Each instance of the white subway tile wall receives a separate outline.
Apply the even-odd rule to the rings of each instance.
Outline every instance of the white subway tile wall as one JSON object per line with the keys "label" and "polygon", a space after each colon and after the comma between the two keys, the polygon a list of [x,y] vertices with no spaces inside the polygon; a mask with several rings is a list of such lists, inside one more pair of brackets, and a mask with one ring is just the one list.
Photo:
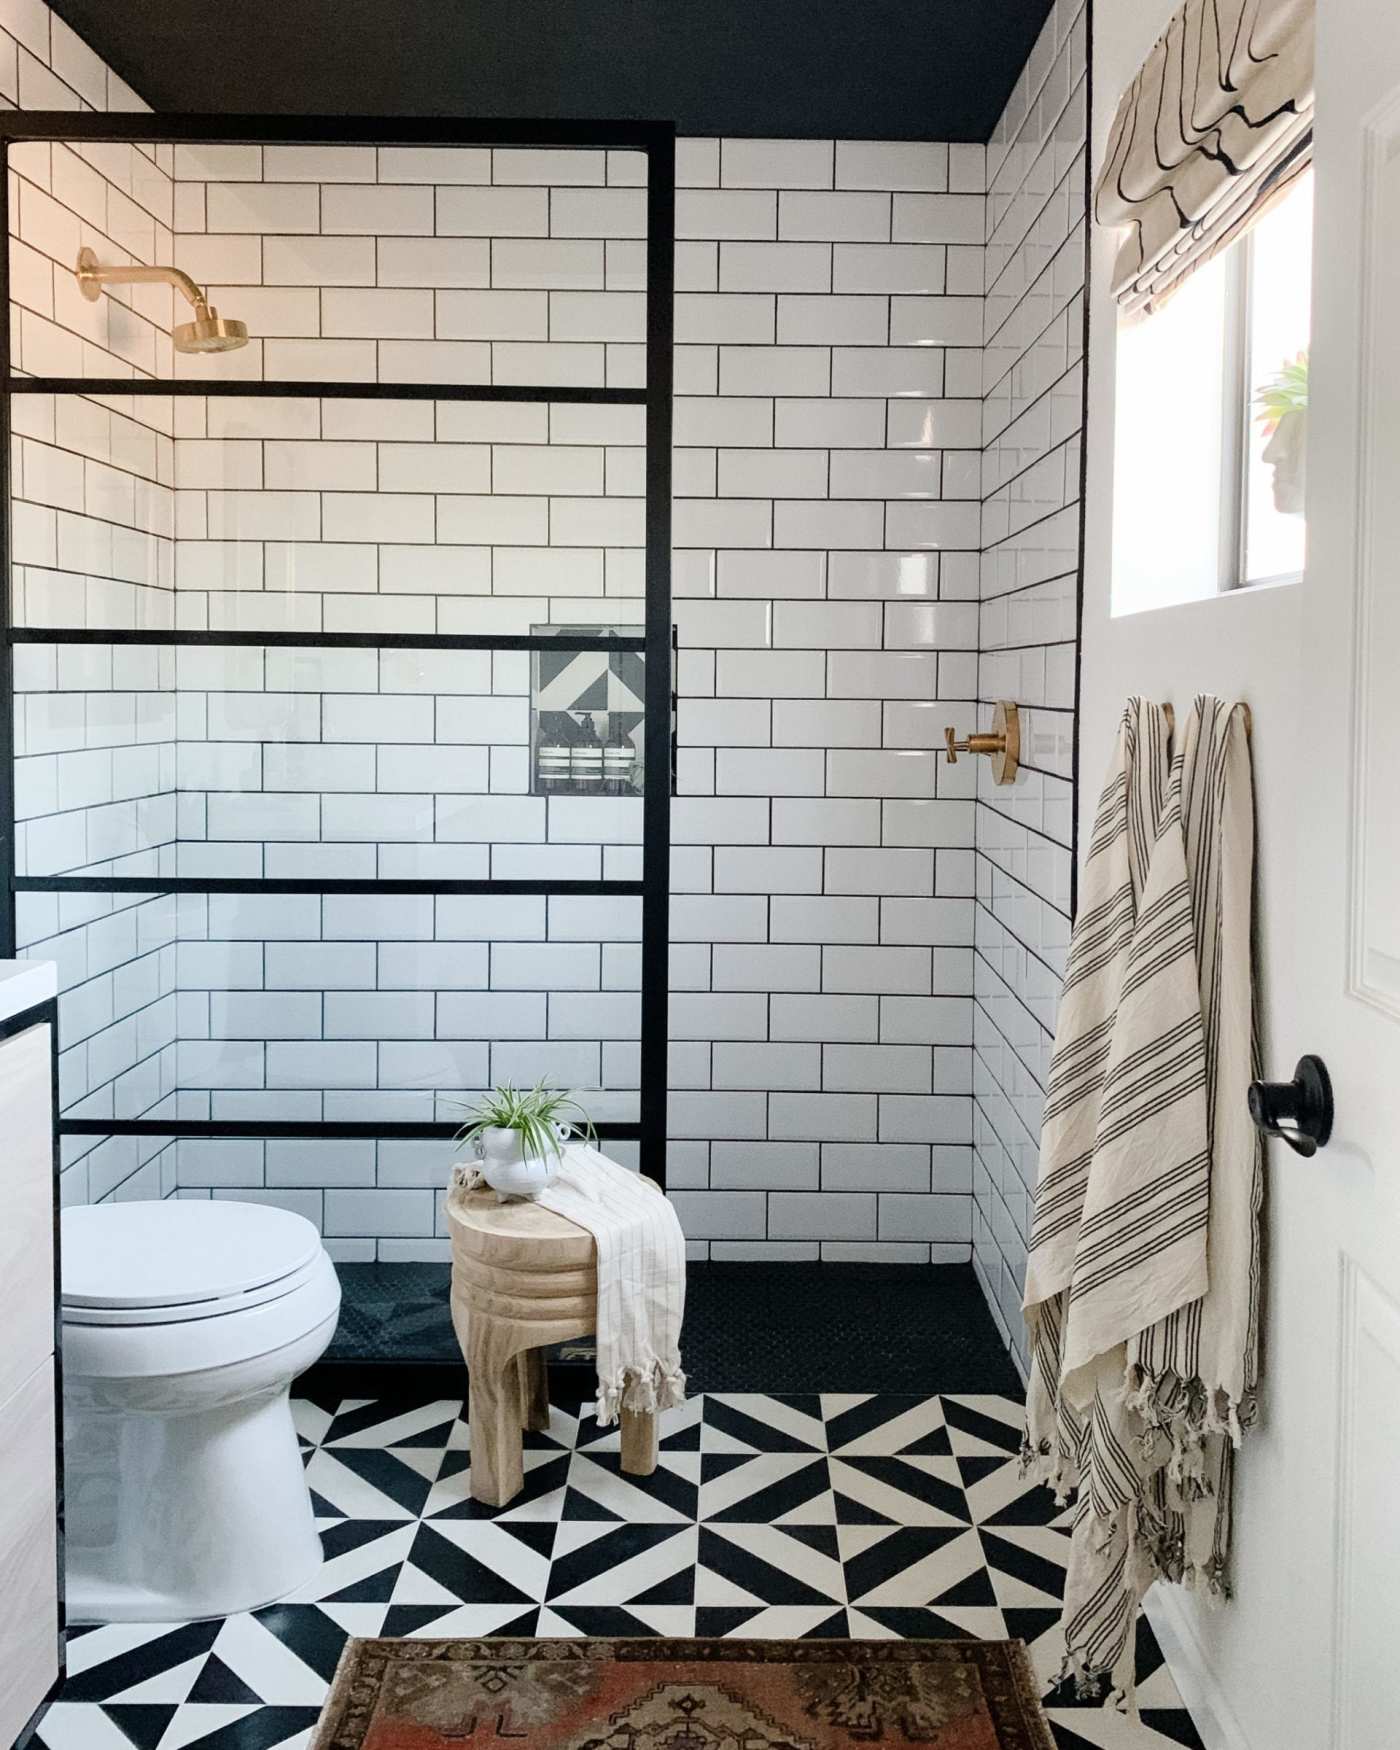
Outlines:
{"label": "white subway tile wall", "polygon": [[[971,1234],[971,773],[936,771],[932,738],[881,704],[975,698],[981,300],[978,160],[957,148],[957,198],[909,208],[897,194],[950,195],[948,147],[839,150],[830,142],[695,142],[679,150],[676,520],[682,779],[676,814],[673,1173],[696,1254],[821,1253],[892,1257],[891,1233],[926,1257],[967,1257]],[[538,623],[615,624],[640,618],[641,421],[633,408],[232,399],[177,407],[177,624],[228,629],[523,631]],[[230,362],[244,374],[637,383],[642,369],[643,163],[629,154],[339,151],[295,158],[242,149],[181,155],[178,258],[261,336]],[[180,865],[265,872],[635,874],[635,821],[610,834],[569,801],[525,796],[526,659],[454,655],[443,678],[409,685],[375,670],[333,677],[325,655],[250,650],[180,663]],[[436,1110],[445,1092],[546,1061],[564,1078],[607,1085],[625,1117],[635,1080],[635,947],[599,935],[568,942],[553,917],[489,929],[490,943],[456,944],[441,901],[409,930],[360,918],[363,944],[385,932],[373,978],[334,952],[334,988],[309,914],[304,938],[208,943],[189,907],[182,914],[180,1099],[285,1114]],[[342,1256],[413,1235],[440,1254],[427,1202],[361,1196],[329,1204],[321,1212]],[[267,1157],[242,1150],[239,1182],[272,1188]],[[221,988],[299,998],[214,1005]],[[381,1152],[362,1183],[388,1191]],[[896,1006],[922,1001],[940,1010],[925,1023]],[[897,886],[861,883],[885,861]]]}
{"label": "white subway tile wall", "polygon": [[1086,199],[1087,21],[1079,0],[1057,0],[986,151],[987,215],[979,701],[985,727],[995,698],[1021,702],[1024,771],[1012,789],[997,789],[981,771],[976,812],[974,1262],[992,1308],[1015,1355],[1027,1364],[1020,1305],[1043,1100],[1068,941],[1074,828],[1073,763],[1078,602]]}
{"label": "white subway tile wall", "polygon": [[[173,624],[174,467],[171,403],[142,397],[104,403],[19,396],[13,401],[13,605],[18,622],[136,626]],[[16,648],[15,781],[18,867],[43,874],[94,862],[123,873],[149,868],[176,836],[173,668],[152,650],[39,646]],[[93,304],[81,297],[72,271],[81,246],[110,263],[170,261],[173,250],[173,151],[168,146],[42,143],[12,148],[9,175],[12,356],[23,374],[169,375],[172,292],[160,286],[118,288]],[[92,1118],[143,1116],[171,1095],[176,1085],[176,921],[173,900],[22,894],[17,919],[21,952],[57,960],[60,973],[60,1091],[66,1109]],[[41,0],[11,0],[0,9],[0,104],[7,107],[136,112],[148,108]],[[163,1138],[65,1138],[62,1189],[69,1201],[168,1195],[176,1185],[176,1150]]]}
{"label": "white subway tile wall", "polygon": [[[1062,0],[990,146],[688,140],[678,148],[675,518],[681,792],[674,805],[670,1178],[695,1257],[976,1260],[994,1307],[1013,1334],[1038,1104],[1068,912],[1082,266],[1083,23]],[[28,623],[246,630],[248,647],[204,652],[21,650],[25,868],[408,875],[636,875],[636,809],[529,793],[526,656],[262,649],[258,631],[525,631],[538,624],[631,625],[641,619],[642,430],[635,407],[236,398],[17,404],[16,603]],[[139,369],[249,378],[639,385],[644,367],[644,161],[628,153],[227,147],[127,150],[117,192],[162,188],[148,239],[109,191],[102,216],[82,205],[119,155],[52,147],[20,166],[15,281],[25,369],[89,375]],[[121,901],[32,896],[21,909],[27,952],[58,954],[65,967],[64,1104],[88,1114],[275,1117],[447,1116],[448,1100],[496,1079],[547,1073],[585,1089],[599,1117],[635,1111],[638,959],[635,922],[572,902],[317,897]],[[68,1192],[252,1196],[305,1210],[344,1259],[443,1257],[441,1145],[184,1141],[175,1148],[111,1138],[73,1153]],[[168,353],[169,297],[82,303],[65,272],[79,242],[181,264],[255,332],[248,348],[209,362]],[[967,723],[1001,693],[1027,705],[1028,772],[1003,796],[937,757],[945,722]]]}

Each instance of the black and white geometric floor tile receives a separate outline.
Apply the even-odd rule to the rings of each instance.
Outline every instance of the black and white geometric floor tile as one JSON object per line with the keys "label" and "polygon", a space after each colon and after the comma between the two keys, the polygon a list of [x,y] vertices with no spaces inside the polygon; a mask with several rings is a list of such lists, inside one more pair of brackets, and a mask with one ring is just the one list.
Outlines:
{"label": "black and white geometric floor tile", "polygon": [[[1021,1406],[1003,1396],[719,1395],[700,1397],[664,1417],[659,1468],[650,1479],[622,1475],[617,1430],[600,1430],[586,1406],[555,1403],[548,1432],[527,1437],[525,1490],[503,1510],[483,1507],[468,1497],[468,1433],[460,1401],[295,1403],[325,1556],[321,1569],[293,1597],[257,1612],[189,1624],[113,1625],[72,1631],[68,1682],[40,1730],[43,1750],[304,1750],[347,1635],[1022,1637],[1048,1685],[1061,1662],[1056,1624],[1068,1543],[1065,1516],[1017,1474]],[[1138,1642],[1140,1723],[1055,1690],[1046,1701],[1060,1750],[1159,1750],[1200,1744],[1146,1624]]]}

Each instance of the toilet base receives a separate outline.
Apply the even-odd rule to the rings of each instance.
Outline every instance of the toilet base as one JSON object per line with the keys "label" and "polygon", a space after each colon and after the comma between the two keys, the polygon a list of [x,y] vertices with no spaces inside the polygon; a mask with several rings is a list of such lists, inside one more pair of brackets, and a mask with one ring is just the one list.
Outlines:
{"label": "toilet base", "polygon": [[71,1622],[180,1621],[234,1614],[266,1605],[305,1585],[323,1560],[289,1401],[292,1361],[323,1349],[334,1325],[334,1318],[276,1360],[276,1379],[251,1383],[243,1368],[213,1369],[195,1386],[189,1375],[177,1384],[178,1396],[190,1393],[196,1405],[171,1406],[171,1380],[77,1380],[65,1391],[67,1616]]}

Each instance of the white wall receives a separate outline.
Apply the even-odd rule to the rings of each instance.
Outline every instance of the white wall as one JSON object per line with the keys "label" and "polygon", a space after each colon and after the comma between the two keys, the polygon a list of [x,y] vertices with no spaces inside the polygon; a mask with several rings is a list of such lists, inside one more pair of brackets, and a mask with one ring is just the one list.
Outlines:
{"label": "white wall", "polygon": [[[1257,813],[1258,923],[1264,1058],[1272,1073],[1288,1073],[1271,1048],[1269,992],[1290,976],[1281,930],[1288,911],[1293,838],[1300,826],[1289,811],[1289,777],[1298,694],[1299,589],[1291,586],[1235,592],[1195,603],[1114,619],[1110,612],[1115,309],[1106,289],[1115,239],[1101,231],[1094,237],[1090,315],[1087,509],[1083,632],[1081,844],[1088,830],[1124,698],[1135,691],[1174,704],[1180,717],[1198,691],[1247,700],[1252,706]],[[1290,1591],[1310,1578],[1293,1571],[1287,1527],[1293,1514],[1318,1510],[1318,1504],[1287,1498],[1281,1419],[1290,1410],[1286,1357],[1268,1349],[1267,1311],[1263,1426],[1247,1439],[1238,1473],[1235,1602],[1211,1612],[1187,1594],[1173,1591],[1169,1608],[1193,1637],[1194,1652],[1237,1722],[1236,1735],[1218,1741],[1253,1750],[1324,1743],[1323,1723],[1307,1714],[1324,1699],[1327,1685],[1298,1679],[1304,1664],[1286,1661],[1281,1619]],[[1176,0],[1102,0],[1094,9],[1094,164],[1100,163],[1114,107],[1176,7]],[[1279,1252],[1284,1227],[1306,1222],[1307,1177],[1291,1163],[1288,1171],[1270,1175],[1268,1218],[1271,1252]],[[1288,1438],[1330,1438],[1326,1430],[1305,1431],[1300,1420]]]}

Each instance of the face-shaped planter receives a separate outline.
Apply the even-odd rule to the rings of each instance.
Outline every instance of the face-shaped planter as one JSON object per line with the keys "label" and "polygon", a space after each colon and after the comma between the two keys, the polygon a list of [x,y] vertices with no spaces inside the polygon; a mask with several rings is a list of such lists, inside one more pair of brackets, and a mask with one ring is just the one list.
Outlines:
{"label": "face-shaped planter", "polygon": [[1282,514],[1303,515],[1305,505],[1307,414],[1302,410],[1285,413],[1279,420],[1262,453],[1262,460],[1273,468],[1272,492],[1275,508]]}

